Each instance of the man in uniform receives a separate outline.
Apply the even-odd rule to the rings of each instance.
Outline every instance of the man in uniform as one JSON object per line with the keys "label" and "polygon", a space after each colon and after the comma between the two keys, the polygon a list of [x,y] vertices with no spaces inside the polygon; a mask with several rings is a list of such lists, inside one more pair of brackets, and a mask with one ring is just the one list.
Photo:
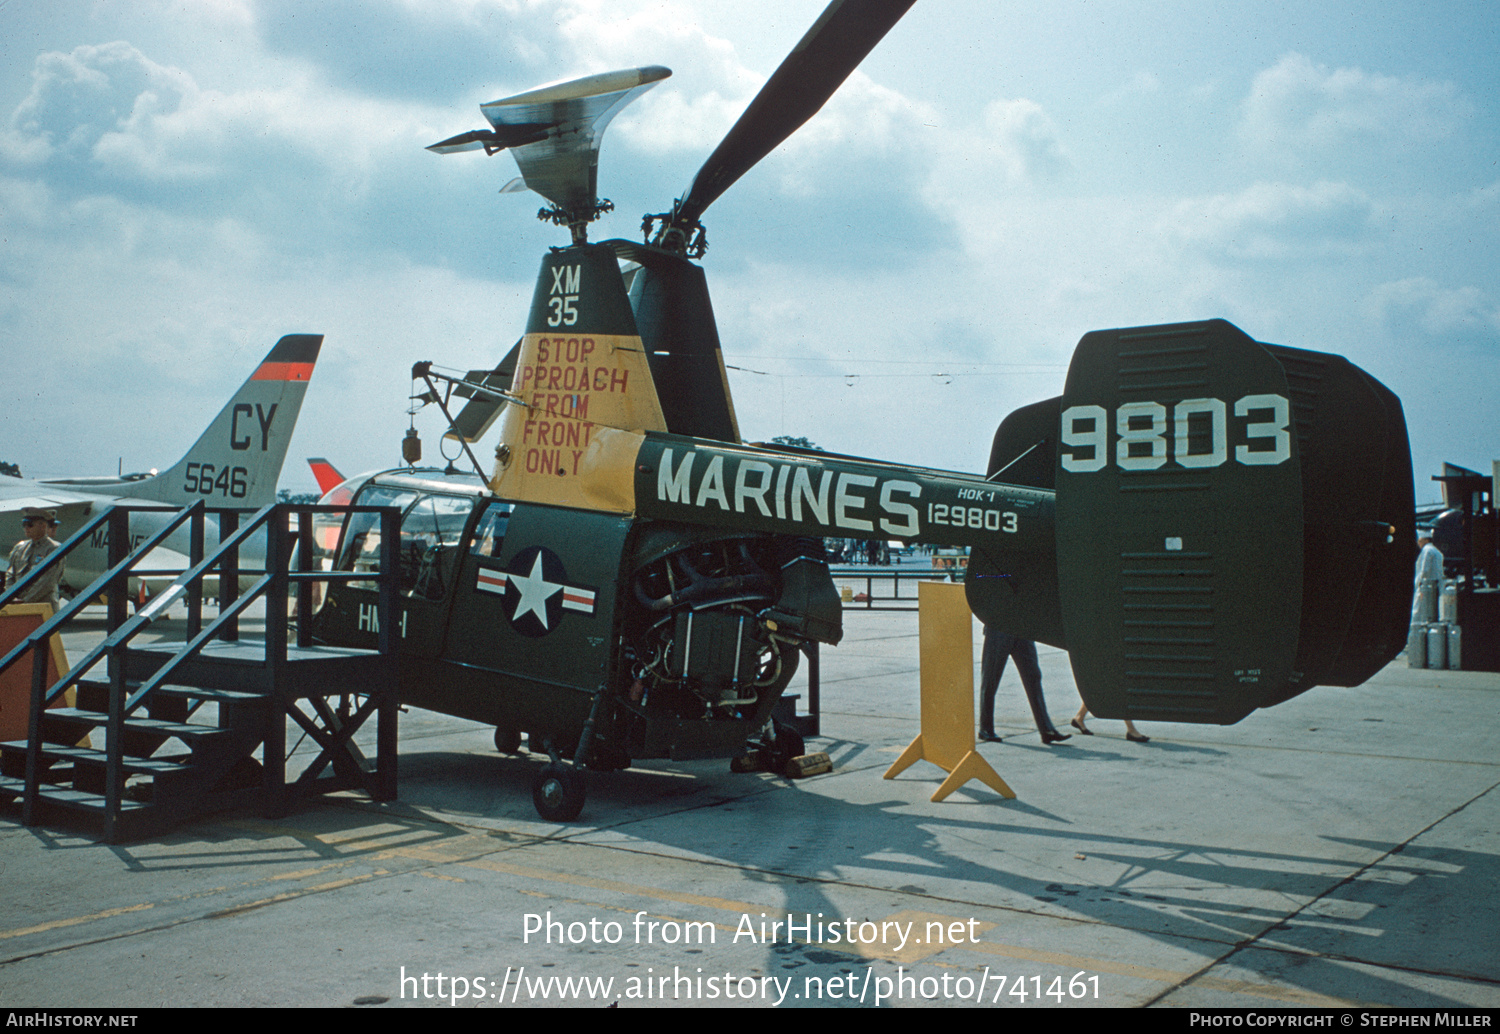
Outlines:
{"label": "man in uniform", "polygon": [[[26,536],[11,551],[8,569],[5,576],[5,588],[9,589],[60,546],[50,535],[58,526],[55,511],[26,506],[22,511],[22,524]],[[64,564],[60,562],[48,569],[45,575],[12,601],[27,603],[50,603],[55,611],[61,606],[59,587],[64,571]]]}

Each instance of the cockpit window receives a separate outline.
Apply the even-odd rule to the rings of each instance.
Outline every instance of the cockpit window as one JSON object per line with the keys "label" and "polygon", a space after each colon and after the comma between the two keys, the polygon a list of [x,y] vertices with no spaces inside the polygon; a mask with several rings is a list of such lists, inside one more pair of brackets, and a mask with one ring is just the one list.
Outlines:
{"label": "cockpit window", "polygon": [[491,558],[499,558],[512,508],[510,503],[493,502],[489,505],[479,520],[470,543],[470,552],[476,555]]}
{"label": "cockpit window", "polygon": [[[380,547],[380,515],[376,513],[356,513],[351,515],[347,523],[340,548],[336,569],[350,571],[378,571]],[[355,499],[355,506],[390,506],[405,510],[416,499],[417,493],[379,486],[368,486]],[[350,583],[356,588],[375,588],[374,582]]]}
{"label": "cockpit window", "polygon": [[417,541],[426,546],[454,546],[460,542],[464,526],[472,509],[473,498],[429,495],[424,497],[406,513],[401,530],[403,542]]}
{"label": "cockpit window", "polygon": [[410,595],[430,599],[440,599],[445,593],[456,562],[455,555],[462,540],[463,529],[473,508],[474,498],[426,494],[407,513],[402,523],[400,548],[403,591]]}

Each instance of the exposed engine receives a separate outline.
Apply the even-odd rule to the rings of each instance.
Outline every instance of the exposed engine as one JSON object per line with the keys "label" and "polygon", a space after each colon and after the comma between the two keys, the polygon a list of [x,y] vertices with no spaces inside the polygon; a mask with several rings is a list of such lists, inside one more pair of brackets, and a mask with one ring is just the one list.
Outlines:
{"label": "exposed engine", "polygon": [[[777,698],[796,672],[800,646],[809,638],[838,641],[838,600],[820,555],[820,542],[759,535],[743,535],[686,542],[675,535],[672,547],[658,539],[633,574],[631,589],[639,609],[627,623],[625,649],[632,681],[629,696],[655,714],[669,713],[681,718],[746,718],[766,697]],[[820,578],[826,589],[808,591]],[[816,615],[805,612],[814,598]]]}

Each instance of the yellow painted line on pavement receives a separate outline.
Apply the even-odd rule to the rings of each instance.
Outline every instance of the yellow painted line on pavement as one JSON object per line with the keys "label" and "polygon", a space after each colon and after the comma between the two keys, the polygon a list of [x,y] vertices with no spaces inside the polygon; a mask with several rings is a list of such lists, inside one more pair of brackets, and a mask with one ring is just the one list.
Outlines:
{"label": "yellow painted line on pavement", "polygon": [[147,910],[156,906],[152,902],[120,907],[86,915],[57,920],[28,927],[4,931],[0,931],[0,940],[58,929],[109,918],[123,914]]}
{"label": "yellow painted line on pavement", "polygon": [[378,870],[370,873],[303,888],[297,891],[281,893],[270,897],[205,914],[202,918],[213,919],[229,917],[271,905],[364,882],[376,877],[388,875],[387,870]]}
{"label": "yellow painted line on pavement", "polygon": [[757,913],[768,910],[764,906],[710,896],[668,891],[596,877],[581,876],[495,861],[486,859],[465,861],[463,865],[522,877],[622,893],[685,904],[716,908],[742,913]]}

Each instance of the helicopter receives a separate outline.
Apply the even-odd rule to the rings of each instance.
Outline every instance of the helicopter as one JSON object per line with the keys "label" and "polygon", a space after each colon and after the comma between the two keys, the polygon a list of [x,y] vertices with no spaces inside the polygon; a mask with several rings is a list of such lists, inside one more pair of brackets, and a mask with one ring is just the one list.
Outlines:
{"label": "helicopter", "polygon": [[[825,537],[879,538],[969,548],[966,599],[984,625],[1066,649],[1088,710],[1102,717],[1230,724],[1320,684],[1359,685],[1404,647],[1414,545],[1411,464],[1400,400],[1341,356],[1259,343],[1223,319],[1097,331],[1079,341],[1062,395],[1020,409],[1001,422],[984,476],[741,440],[701,259],[708,246],[702,217],[712,202],[813,115],[910,7],[913,0],[833,0],[765,85],[668,212],[645,216],[642,241],[589,242],[588,226],[613,206],[596,193],[601,133],[618,111],[671,74],[652,65],[552,84],[480,106],[490,126],[432,144],[435,153],[510,151],[522,175],[503,190],[531,189],[549,202],[538,217],[567,228],[571,241],[543,256],[523,337],[496,369],[450,377],[424,361],[414,367],[477,472],[410,468],[362,477],[339,487],[358,503],[401,508],[401,701],[493,725],[497,749],[547,754],[531,785],[537,812],[553,822],[575,819],[586,798],[585,771],[625,768],[635,759],[735,757],[755,745],[779,763],[802,752],[802,737],[772,714],[806,646],[839,642],[841,604],[820,545]],[[377,633],[374,582],[330,586],[312,628],[325,643],[364,647]],[[358,515],[346,521],[328,564],[359,571],[377,555],[378,523]],[[500,431],[488,473],[469,448],[494,423]]]}

